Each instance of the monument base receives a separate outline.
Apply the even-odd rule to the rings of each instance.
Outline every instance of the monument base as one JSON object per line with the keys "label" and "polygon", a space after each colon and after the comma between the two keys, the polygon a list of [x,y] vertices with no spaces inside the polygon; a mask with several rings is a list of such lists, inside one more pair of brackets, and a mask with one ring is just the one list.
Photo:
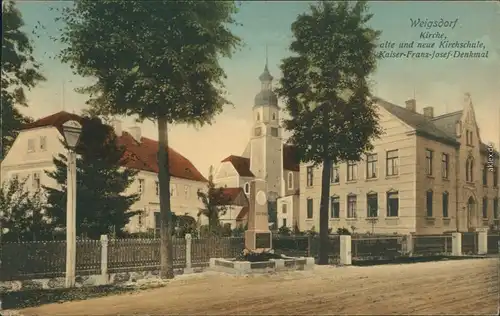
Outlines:
{"label": "monument base", "polygon": [[282,256],[282,259],[270,259],[269,261],[261,262],[238,261],[234,259],[210,258],[210,270],[220,272],[239,275],[260,274],[273,273],[291,271],[297,271],[310,270],[314,268],[315,262],[314,258],[304,257],[297,258]]}
{"label": "monument base", "polygon": [[245,248],[250,251],[256,253],[265,252],[271,250],[272,246],[272,235],[271,231],[267,230],[268,231],[262,230],[247,230],[244,235],[245,239]]}

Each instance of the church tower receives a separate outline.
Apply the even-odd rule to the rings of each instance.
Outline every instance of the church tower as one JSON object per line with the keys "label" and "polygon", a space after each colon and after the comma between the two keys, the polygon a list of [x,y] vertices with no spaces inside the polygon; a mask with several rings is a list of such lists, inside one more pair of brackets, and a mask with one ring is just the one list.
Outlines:
{"label": "church tower", "polygon": [[280,126],[279,109],[277,101],[277,97],[272,90],[272,84],[273,78],[269,72],[266,57],[266,64],[263,72],[258,79],[261,81],[261,90],[255,97],[253,111],[253,124],[250,142],[250,169],[256,178],[267,179],[267,191],[277,197],[281,191],[283,166],[282,155],[283,146],[282,139],[282,130]]}

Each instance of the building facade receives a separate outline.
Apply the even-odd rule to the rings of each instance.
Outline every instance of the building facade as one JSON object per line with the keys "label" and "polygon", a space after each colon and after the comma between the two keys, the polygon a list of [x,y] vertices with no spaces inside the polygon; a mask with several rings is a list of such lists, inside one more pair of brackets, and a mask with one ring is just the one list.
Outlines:
{"label": "building facade", "polygon": [[285,226],[291,228],[298,223],[299,190],[299,165],[294,148],[284,144],[283,135],[283,130],[280,124],[280,112],[277,97],[272,90],[272,83],[273,79],[266,64],[264,71],[259,78],[261,82],[261,91],[256,95],[252,112],[252,118],[253,126],[250,132],[250,138],[245,150],[241,155],[231,155],[222,160],[215,173],[214,181],[220,186],[243,188],[245,195],[250,195],[250,181],[267,181],[267,194],[271,208],[277,213],[276,223],[277,227]]}
{"label": "building facade", "polygon": [[[63,145],[62,126],[67,120],[74,120],[82,122],[82,118],[78,115],[65,112],[60,112],[38,120],[28,125],[20,132],[1,165],[2,179],[7,180],[15,177],[26,180],[27,189],[35,191],[43,186],[56,187],[57,183],[45,174],[45,171],[52,171],[56,168],[52,159],[60,153],[66,153]],[[120,121],[115,120],[112,124],[119,144],[125,146],[125,154],[134,159],[127,159],[122,168],[131,168],[139,171],[135,180],[124,194],[140,193],[140,199],[132,206],[131,210],[141,210],[140,214],[132,218],[126,228],[130,232],[144,232],[150,229],[159,228],[159,195],[157,153],[158,147],[157,141],[142,136],[140,127],[135,126],[124,132]],[[207,181],[189,160],[173,149],[169,147],[169,166],[171,177],[170,189],[171,193],[171,209],[177,215],[188,215],[196,219],[199,210],[202,205],[197,195],[198,190],[205,190]]]}
{"label": "building facade", "polygon": [[[363,161],[343,163],[332,168],[331,175],[329,214],[329,226],[334,233],[339,227],[360,233],[390,234],[395,233],[437,234],[453,231],[472,231],[498,224],[498,154],[491,145],[484,144],[481,140],[470,95],[466,95],[462,110],[435,117],[431,106],[424,108],[422,113],[416,113],[416,100],[409,100],[404,107],[393,104],[381,99],[376,99],[380,122],[384,132],[380,139],[374,140],[374,150],[363,157]],[[300,206],[299,221],[301,230],[319,229],[319,216],[321,185],[321,168],[302,164],[300,170]]]}

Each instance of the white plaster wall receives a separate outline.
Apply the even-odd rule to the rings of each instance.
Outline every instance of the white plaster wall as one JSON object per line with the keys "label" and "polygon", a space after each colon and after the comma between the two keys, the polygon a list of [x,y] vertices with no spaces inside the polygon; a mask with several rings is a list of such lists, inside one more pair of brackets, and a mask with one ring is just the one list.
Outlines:
{"label": "white plaster wall", "polygon": [[282,227],[284,223],[284,220],[286,220],[286,226],[293,230],[294,222],[294,207],[295,209],[294,200],[294,196],[288,196],[280,198],[279,198],[277,202],[277,214],[278,228]]}
{"label": "white plaster wall", "polygon": [[234,167],[231,162],[222,162],[216,171],[214,177],[214,182],[217,186],[224,187],[240,187],[239,175]]}
{"label": "white plaster wall", "polygon": [[222,225],[228,223],[231,225],[231,229],[233,229],[237,228],[238,224],[237,225],[236,219],[242,208],[241,206],[230,205],[226,211],[225,215],[220,215],[220,220]]}
{"label": "white plaster wall", "polygon": [[[155,218],[154,213],[160,211],[159,196],[156,192],[156,183],[158,180],[158,175],[152,172],[140,171],[137,176],[137,180],[133,183],[126,192],[128,194],[133,193],[137,193],[139,189],[139,179],[144,180],[144,189],[140,199],[130,208],[133,210],[141,210],[144,212],[140,221],[138,216],[134,216],[128,224],[127,229],[131,232],[145,231],[150,228],[155,228]],[[171,210],[177,215],[188,215],[196,219],[200,208],[203,206],[197,195],[198,190],[206,191],[206,183],[174,177],[172,177],[170,185],[171,191]]]}

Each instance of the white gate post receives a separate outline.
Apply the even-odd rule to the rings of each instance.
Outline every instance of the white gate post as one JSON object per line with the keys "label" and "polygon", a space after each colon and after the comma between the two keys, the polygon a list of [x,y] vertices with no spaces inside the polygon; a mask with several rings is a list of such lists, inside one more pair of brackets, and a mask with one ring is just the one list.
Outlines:
{"label": "white gate post", "polygon": [[340,235],[340,264],[343,265],[351,265],[352,263],[351,242],[351,236],[349,235]]}
{"label": "white gate post", "polygon": [[406,249],[405,248],[406,252],[405,255],[407,255],[411,257],[413,253],[414,247],[413,235],[411,233],[407,235],[406,235],[404,240]]}
{"label": "white gate post", "polygon": [[191,254],[192,238],[191,234],[187,234],[185,235],[186,245],[186,250],[185,259],[186,261],[184,270],[184,274],[192,273],[193,272],[191,258]]}
{"label": "white gate post", "polygon": [[486,229],[482,230],[477,232],[478,244],[478,255],[486,255],[488,252],[488,237],[487,235],[488,233]]}
{"label": "white gate post", "polygon": [[104,285],[108,283],[108,278],[109,280],[108,273],[108,245],[109,241],[107,235],[101,235],[100,239],[101,245],[101,284]]}
{"label": "white gate post", "polygon": [[462,234],[459,232],[453,232],[452,235],[452,256],[461,256],[462,254]]}

